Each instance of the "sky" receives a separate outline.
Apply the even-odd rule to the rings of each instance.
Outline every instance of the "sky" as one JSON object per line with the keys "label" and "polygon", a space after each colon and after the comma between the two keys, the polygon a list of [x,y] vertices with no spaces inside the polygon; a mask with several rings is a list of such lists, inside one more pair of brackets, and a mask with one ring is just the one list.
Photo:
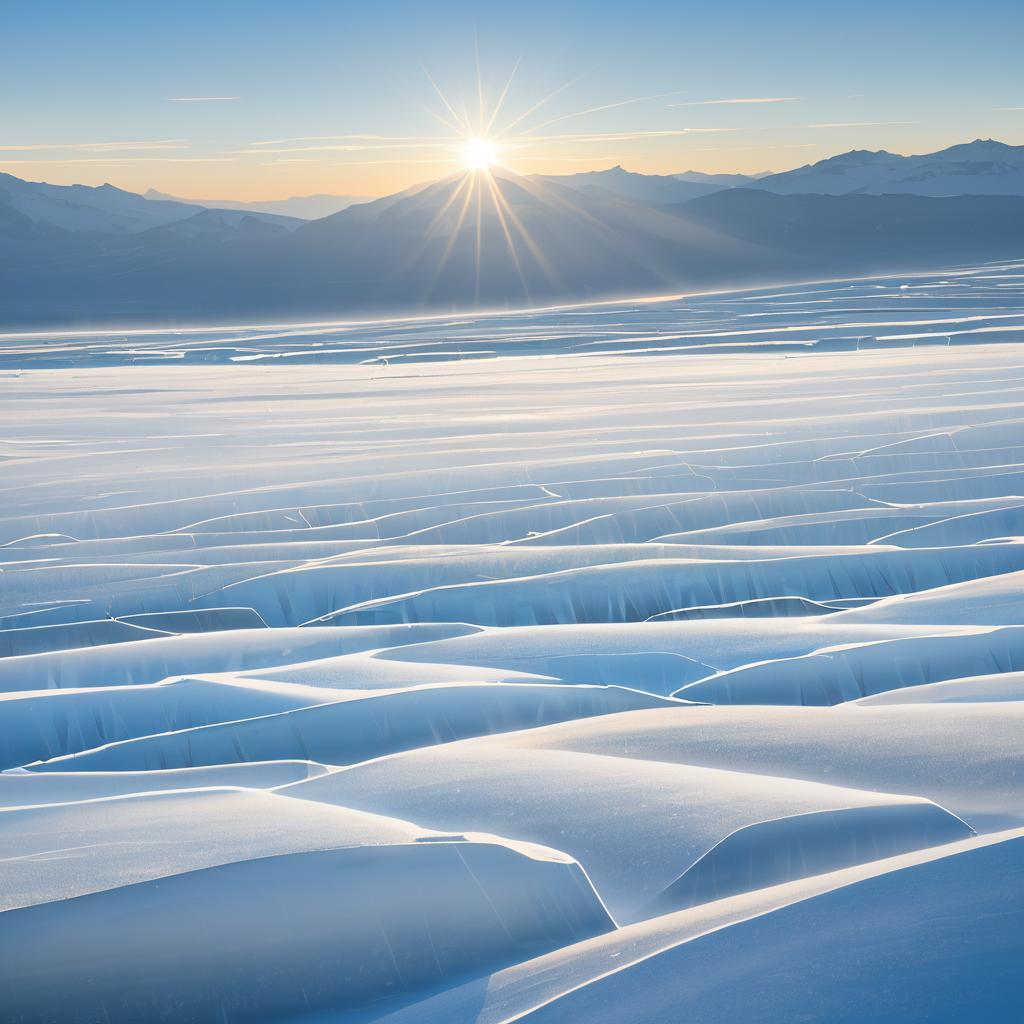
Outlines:
{"label": "sky", "polygon": [[465,165],[466,136],[489,135],[503,164],[515,172],[563,174],[617,165],[645,173],[781,171],[855,148],[919,154],[980,137],[1024,144],[1024,69],[1018,52],[1024,33],[1024,4],[1002,0],[833,3],[829,0],[723,3],[656,0],[504,3],[283,0],[0,0],[0,172],[57,183],[112,184],[141,193],[150,188],[188,198],[255,200],[320,193],[376,197],[454,172]]}

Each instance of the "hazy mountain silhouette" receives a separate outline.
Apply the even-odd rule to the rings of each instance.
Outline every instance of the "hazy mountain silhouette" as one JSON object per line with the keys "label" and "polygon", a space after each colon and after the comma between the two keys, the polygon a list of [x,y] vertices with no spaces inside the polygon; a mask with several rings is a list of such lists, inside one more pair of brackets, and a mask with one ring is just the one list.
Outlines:
{"label": "hazy mountain silhouette", "polygon": [[371,306],[389,307],[391,303],[494,306],[517,305],[564,296],[593,297],[673,284],[680,260],[700,252],[724,262],[740,257],[730,240],[647,205],[628,202],[600,188],[583,193],[563,185],[498,172],[493,175],[455,176],[394,200],[390,198],[351,209],[300,228],[290,240],[310,279],[356,286]]}
{"label": "hazy mountain silhouette", "polygon": [[[0,205],[23,215],[35,224],[47,225],[71,232],[87,232],[132,234],[180,221],[203,212],[204,206],[170,198],[155,200],[105,184],[100,186],[69,185],[63,186],[39,182],[28,182],[8,174],[0,173]],[[297,226],[297,219],[256,212],[255,217],[283,226]]]}
{"label": "hazy mountain silhouette", "polygon": [[598,195],[602,192],[609,193],[623,199],[643,204],[665,205],[683,202],[727,188],[747,184],[754,180],[739,176],[740,180],[727,182],[711,181],[698,181],[675,175],[648,175],[627,171],[619,165],[605,170],[585,172],[562,176],[530,176],[537,181],[567,187],[591,195]]}
{"label": "hazy mountain silhouette", "polygon": [[290,197],[285,199],[248,201],[197,199],[183,199],[150,189],[144,195],[145,199],[153,201],[171,201],[209,208],[271,214],[304,220],[313,220],[332,215],[352,205],[372,201],[368,197],[328,194],[317,194]]}
{"label": "hazy mountain silhouette", "polygon": [[142,197],[107,184],[95,187],[80,185],[63,186],[24,181],[8,174],[0,173],[0,204],[23,215],[34,223],[48,225],[68,231],[95,231],[105,233],[135,233],[191,216],[200,211],[200,207],[176,201],[149,202]]}
{"label": "hazy mountain silhouette", "polygon": [[976,140],[934,153],[917,156],[903,156],[883,151],[853,151],[790,171],[760,178],[751,186],[779,193],[870,194],[911,194],[924,196],[987,195],[1024,195],[1024,147],[1012,146],[992,140]]}
{"label": "hazy mountain silhouette", "polygon": [[752,175],[723,173],[713,174],[689,170],[672,175],[680,180],[685,181],[719,185],[723,187],[744,187],[755,181],[768,176],[772,172],[764,172]]}
{"label": "hazy mountain silhouette", "polygon": [[[523,178],[503,171],[492,174],[456,175],[299,225],[245,212],[204,210],[143,230],[69,230],[30,215],[0,195],[0,305],[2,326],[142,324],[321,319],[427,311],[502,308],[938,267],[970,261],[1020,257],[1024,226],[1024,198],[994,195],[962,196],[777,194],[758,187],[722,189],[684,202],[632,201],[596,184],[580,189],[557,179]],[[881,164],[850,153],[840,166]],[[651,188],[656,194],[666,184],[659,176]]]}

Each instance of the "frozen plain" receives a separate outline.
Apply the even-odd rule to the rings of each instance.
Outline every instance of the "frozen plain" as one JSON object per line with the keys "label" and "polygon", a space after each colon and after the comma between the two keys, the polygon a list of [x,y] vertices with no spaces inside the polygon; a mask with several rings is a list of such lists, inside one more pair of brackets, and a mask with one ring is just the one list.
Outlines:
{"label": "frozen plain", "polygon": [[4,1022],[174,1021],[433,1024],[488,1022],[1019,1021],[1024,905],[1024,264],[1000,264],[936,274],[534,312],[358,325],[6,337],[0,340],[0,985]]}

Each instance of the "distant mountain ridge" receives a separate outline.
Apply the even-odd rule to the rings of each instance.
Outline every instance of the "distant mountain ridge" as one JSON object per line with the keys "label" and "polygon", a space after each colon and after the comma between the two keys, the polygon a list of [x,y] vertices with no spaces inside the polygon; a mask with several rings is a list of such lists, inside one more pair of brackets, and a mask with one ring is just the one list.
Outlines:
{"label": "distant mountain ridge", "polygon": [[328,194],[317,194],[290,197],[285,199],[252,201],[195,199],[183,199],[150,189],[144,195],[145,199],[152,201],[169,201],[185,203],[202,207],[272,214],[305,220],[313,220],[334,214],[353,205],[371,201],[372,197]]}
{"label": "distant mountain ridge", "polygon": [[734,173],[709,174],[690,170],[672,175],[681,180],[719,185],[727,187],[743,187],[752,182],[768,176],[772,172],[763,172],[751,175]]}
{"label": "distant mountain ridge", "polygon": [[730,180],[726,183],[710,180],[697,180],[676,175],[649,175],[628,171],[619,165],[606,170],[585,172],[562,176],[531,176],[534,180],[556,184],[593,195],[603,191],[634,202],[646,204],[664,205],[684,202],[731,186],[751,184],[755,179],[742,176],[728,176]]}
{"label": "distant mountain ridge", "polygon": [[148,202],[142,197],[107,184],[95,187],[80,185],[65,186],[25,181],[8,174],[0,173],[0,202],[28,218],[32,222],[45,224],[67,231],[93,231],[117,233],[135,233],[185,218],[200,212],[200,207],[176,201]]}
{"label": "distant mountain ridge", "polygon": [[[33,223],[71,232],[96,232],[104,234],[134,234],[182,221],[205,212],[204,206],[173,199],[154,200],[118,188],[108,183],[99,186],[69,185],[65,186],[26,181],[5,173],[0,173],[0,204],[24,216]],[[254,217],[283,228],[297,226],[300,220],[255,212]]]}
{"label": "distant mountain ridge", "polygon": [[839,195],[857,193],[877,195],[886,194],[906,194],[937,197],[961,195],[1024,195],[1024,146],[1013,146],[992,140],[979,140],[932,153],[916,156],[903,156],[883,151],[856,150],[789,171],[760,178],[749,187],[785,194],[806,193]]}
{"label": "distant mountain ridge", "polygon": [[922,158],[856,152],[737,187],[631,173],[621,168],[564,176],[524,177],[499,169],[488,174],[457,174],[306,222],[242,210],[217,210],[140,197],[111,187],[48,186],[0,176],[0,330],[20,326],[239,323],[505,308],[916,270],[1024,256],[1024,195],[989,193],[934,197],[889,188],[890,180],[936,188],[946,182],[1012,183],[1021,147],[973,143]]}
{"label": "distant mountain ridge", "polygon": [[590,193],[599,188],[631,201],[652,204],[682,202],[729,188],[751,188],[783,194],[902,194],[938,197],[961,195],[1024,195],[1024,146],[1014,146],[992,140],[977,140],[930,154],[905,156],[884,151],[854,150],[785,172],[750,176],[731,174],[712,175],[689,171],[673,175],[649,175],[627,171],[621,166],[569,175],[538,178]]}

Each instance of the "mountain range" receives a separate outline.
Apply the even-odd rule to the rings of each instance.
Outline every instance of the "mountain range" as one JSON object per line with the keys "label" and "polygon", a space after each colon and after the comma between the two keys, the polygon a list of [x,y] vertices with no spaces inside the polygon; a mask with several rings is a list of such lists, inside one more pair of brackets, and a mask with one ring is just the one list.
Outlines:
{"label": "mountain range", "polygon": [[674,175],[646,175],[631,173],[620,167],[544,180],[556,180],[582,191],[603,188],[624,198],[645,203],[675,203],[729,188],[751,188],[782,194],[872,195],[899,194],[939,197],[963,195],[1024,195],[1024,146],[1012,146],[995,140],[978,140],[929,154],[904,156],[884,151],[855,150],[781,173],[754,175],[704,175],[693,171]]}
{"label": "mountain range", "polygon": [[144,194],[144,198],[157,201],[171,201],[209,208],[279,215],[304,220],[313,220],[334,214],[352,205],[371,201],[368,197],[328,194],[315,194],[275,200],[242,201],[234,200],[183,199],[150,189]]}
{"label": "mountain range", "polygon": [[[103,234],[133,234],[185,220],[203,212],[203,205],[161,196],[142,196],[106,184],[96,187],[77,185],[66,186],[24,181],[9,174],[0,173],[0,216],[12,221],[18,214],[36,225],[46,226],[70,232],[97,232]],[[254,212],[254,216],[266,223],[288,228],[296,226],[299,222],[297,218]]]}
{"label": "mountain range", "polygon": [[1024,147],[1012,146],[993,140],[976,140],[971,143],[957,145],[932,154],[913,156],[903,156],[883,151],[856,150],[790,171],[761,178],[750,186],[778,193],[863,194],[904,194],[939,197],[967,194],[1002,195],[1024,195]]}
{"label": "mountain range", "polygon": [[255,321],[510,307],[917,269],[1022,255],[1024,235],[1024,148],[981,140],[921,157],[855,151],[781,174],[763,176],[641,175],[618,168],[564,176],[519,176],[503,170],[455,175],[309,221],[262,210],[217,208],[103,186],[56,186],[0,175],[0,328]]}
{"label": "mountain range", "polygon": [[728,181],[692,178],[681,175],[650,175],[630,172],[619,166],[608,169],[561,176],[533,176],[533,180],[543,183],[562,185],[588,195],[594,195],[605,192],[633,202],[655,205],[668,205],[683,202],[732,187],[749,187],[756,179],[740,175],[730,176]]}

